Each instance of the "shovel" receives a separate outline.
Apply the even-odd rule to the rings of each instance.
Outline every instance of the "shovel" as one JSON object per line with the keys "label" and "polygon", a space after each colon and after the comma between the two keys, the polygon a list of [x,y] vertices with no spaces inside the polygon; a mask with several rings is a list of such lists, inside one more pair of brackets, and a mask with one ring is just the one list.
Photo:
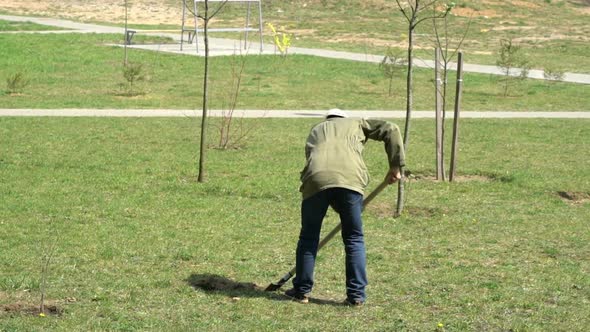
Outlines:
{"label": "shovel", "polygon": [[[275,291],[279,289],[289,280],[295,275],[296,267],[293,267],[289,272],[282,277],[279,281],[275,283],[271,283],[264,291]],[[363,203],[362,209],[364,209],[381,191],[390,184],[385,179],[379,186],[372,191],[369,195],[364,198]],[[338,233],[340,232],[342,227],[340,223],[321,240],[318,247],[318,251],[327,243]]]}

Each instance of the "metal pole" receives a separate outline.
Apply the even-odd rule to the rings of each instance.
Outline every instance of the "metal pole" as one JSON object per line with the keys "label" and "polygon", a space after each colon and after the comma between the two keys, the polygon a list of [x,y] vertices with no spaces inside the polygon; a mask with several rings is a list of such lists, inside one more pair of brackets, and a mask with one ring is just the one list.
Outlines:
{"label": "metal pole", "polygon": [[248,30],[250,26],[250,16],[251,6],[251,2],[248,1],[247,4],[247,13],[245,30],[244,37],[244,49],[247,49],[248,37]]}
{"label": "metal pole", "polygon": [[185,27],[186,9],[186,0],[183,0],[182,20],[181,31],[181,39],[180,50],[183,51],[183,44]]}
{"label": "metal pole", "polygon": [[463,75],[463,56],[462,52],[458,52],[457,74],[455,104],[454,113],[452,147],[451,158],[449,180],[452,182],[455,176],[456,169],[456,165],[458,140],[459,120],[460,108],[460,103],[462,91]]}
{"label": "metal pole", "polygon": [[127,50],[128,40],[128,2],[129,1],[125,0],[125,26],[124,31],[125,29],[124,36],[124,66],[126,67],[128,64],[128,54]]}
{"label": "metal pole", "polygon": [[262,13],[261,0],[258,1],[259,13],[259,29],[260,47],[260,51],[262,54],[263,48],[263,28]]}

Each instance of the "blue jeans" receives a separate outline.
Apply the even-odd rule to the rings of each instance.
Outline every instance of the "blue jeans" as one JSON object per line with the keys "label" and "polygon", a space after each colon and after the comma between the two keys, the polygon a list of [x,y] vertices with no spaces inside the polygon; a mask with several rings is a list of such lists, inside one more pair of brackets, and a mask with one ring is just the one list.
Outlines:
{"label": "blue jeans", "polygon": [[342,188],[332,188],[321,191],[301,202],[301,229],[296,254],[296,275],[293,281],[294,289],[301,293],[308,293],[312,291],[315,261],[318,249],[321,226],[329,205],[333,205],[339,214],[342,226],[342,237],[344,244],[346,256],[345,262],[346,268],[346,289],[348,299],[365,301],[366,297],[365,288],[368,283],[366,273],[366,256],[361,216],[363,200],[363,196],[357,192]]}

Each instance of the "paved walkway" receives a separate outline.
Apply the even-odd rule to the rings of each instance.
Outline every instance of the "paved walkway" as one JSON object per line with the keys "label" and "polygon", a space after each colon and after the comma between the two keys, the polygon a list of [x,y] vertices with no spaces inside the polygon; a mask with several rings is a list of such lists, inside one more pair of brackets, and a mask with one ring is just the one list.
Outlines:
{"label": "paved walkway", "polygon": [[[0,20],[28,22],[58,27],[70,30],[27,32],[31,33],[125,33],[123,28],[81,23],[59,19],[0,15]],[[182,51],[179,44],[180,33],[167,33],[136,29],[137,33],[142,33],[170,37],[179,43],[172,44],[146,45],[131,45],[132,48],[199,56],[204,56],[204,45],[198,45],[198,53],[196,44],[184,44]],[[301,54],[365,62],[380,63],[383,57],[382,55],[361,54],[349,52],[291,47],[288,53],[295,54]],[[230,55],[243,52],[244,45],[237,40],[217,38],[211,38],[211,55]],[[469,72],[496,75],[503,75],[501,69],[495,66],[468,64],[464,64],[464,71]],[[247,53],[252,54],[274,54],[275,50],[273,45],[264,44],[261,48],[259,43],[253,42],[247,45]],[[565,73],[563,81],[573,83],[590,84],[590,74]],[[429,60],[415,59],[415,67],[434,68],[434,62]],[[543,70],[529,70],[528,78],[539,79],[544,79]],[[515,69],[510,73],[515,76],[520,73],[520,69]],[[456,64],[451,63],[451,69],[456,69]]]}
{"label": "paved walkway", "polygon": [[[38,117],[42,116],[69,117],[201,117],[201,110],[143,109],[0,109],[0,117],[5,116],[24,117],[31,116]],[[471,111],[461,113],[461,118],[561,118],[590,119],[590,112],[483,112]],[[240,118],[320,118],[325,115],[325,111],[311,110],[235,110],[234,116]],[[359,110],[346,110],[351,117],[376,118],[405,118],[405,111],[393,111],[377,110],[373,111]],[[413,118],[434,118],[434,111],[413,111]],[[220,117],[225,113],[220,110],[210,110],[208,114],[213,117]],[[454,117],[450,111],[447,118]]]}

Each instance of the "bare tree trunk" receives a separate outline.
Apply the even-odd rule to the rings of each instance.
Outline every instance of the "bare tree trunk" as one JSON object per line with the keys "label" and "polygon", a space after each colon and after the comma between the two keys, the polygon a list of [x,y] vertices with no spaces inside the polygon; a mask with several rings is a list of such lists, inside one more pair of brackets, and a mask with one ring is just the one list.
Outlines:
{"label": "bare tree trunk", "polygon": [[[199,158],[199,163],[198,182],[205,182],[205,167],[206,145],[206,129],[208,106],[208,87],[209,65],[209,51],[208,28],[209,19],[208,14],[208,0],[206,0],[205,3],[204,36],[205,54],[204,74],[203,85],[203,105],[201,127],[200,153]],[[195,41],[197,44],[198,42],[196,39]]]}
{"label": "bare tree trunk", "polygon": [[408,62],[407,67],[407,85],[406,114],[406,118],[404,130],[404,135],[403,139],[404,147],[404,151],[407,152],[409,140],[409,136],[411,117],[413,102],[413,31],[414,29],[413,24],[411,21],[409,31],[409,37],[407,55]]}
{"label": "bare tree trunk", "polygon": [[[408,33],[408,39],[407,62],[408,60],[407,68],[406,113],[406,117],[404,129],[403,146],[405,154],[408,151],[411,116],[413,104],[413,35],[415,18],[414,16],[410,19]],[[401,168],[401,177],[398,183],[398,198],[397,200],[395,216],[400,216],[403,211],[404,203],[404,193],[405,171]]]}
{"label": "bare tree trunk", "polygon": [[[442,62],[442,89],[438,91],[440,94],[436,96],[441,98],[441,106],[442,118],[440,118],[440,128],[437,126],[437,138],[440,133],[440,135],[440,158],[437,154],[437,168],[437,177],[444,181],[446,176],[445,165],[445,149],[446,115],[447,97],[448,88],[449,64],[452,58],[457,54],[463,43],[469,31],[471,24],[471,17],[468,25],[464,30],[464,32],[454,49],[450,53],[449,50],[451,38],[449,36],[447,15],[446,14],[442,16],[433,16],[433,26],[435,38],[434,42],[437,48],[441,50],[437,55],[439,56],[439,62]],[[441,34],[437,22],[439,19],[443,19],[443,30]],[[447,14],[454,5],[452,3],[450,8],[448,3],[447,6]]]}
{"label": "bare tree trunk", "polygon": [[43,254],[43,260],[42,265],[40,290],[41,292],[40,306],[39,311],[40,309],[40,314],[45,315],[45,305],[47,277],[49,271],[49,267],[56,248],[58,241],[57,237],[53,240],[54,242],[50,244],[48,249]]}
{"label": "bare tree trunk", "polygon": [[[434,13],[432,16],[420,17],[421,12],[428,8],[432,8],[436,10],[438,0],[431,0],[421,4],[421,0],[407,1],[408,6],[403,6],[399,0],[395,0],[398,7],[408,22],[408,44],[407,89],[406,119],[403,138],[404,150],[407,154],[409,142],[411,117],[413,102],[413,42],[415,28],[422,22],[427,19],[441,18],[446,16],[450,10],[450,6],[442,13],[438,14]],[[404,186],[405,176],[404,171],[402,168],[401,177],[398,187],[398,198],[395,215],[400,216],[403,210],[404,198]]]}

